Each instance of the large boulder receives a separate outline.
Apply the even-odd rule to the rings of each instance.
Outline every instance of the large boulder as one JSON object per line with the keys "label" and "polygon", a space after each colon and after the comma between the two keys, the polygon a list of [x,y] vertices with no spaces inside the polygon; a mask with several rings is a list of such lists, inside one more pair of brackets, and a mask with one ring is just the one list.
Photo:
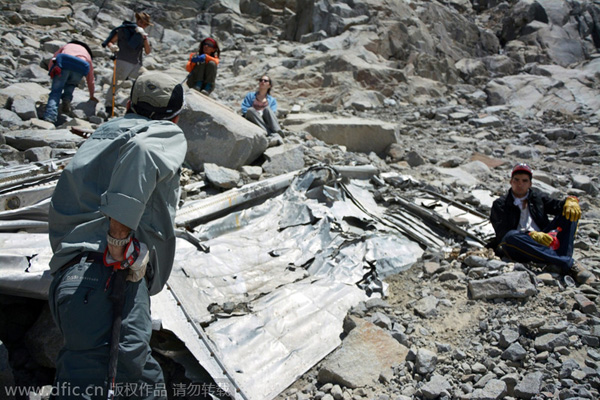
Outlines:
{"label": "large boulder", "polygon": [[51,129],[47,130],[31,129],[24,129],[6,132],[4,135],[7,144],[19,150],[24,151],[33,147],[38,147],[49,146],[55,148],[76,148],[86,139],[74,134],[69,129]]}
{"label": "large boulder", "polygon": [[184,132],[188,142],[188,150],[186,156],[186,162],[196,171],[202,171],[204,163],[212,163],[232,169],[237,169],[244,165],[250,164],[262,154],[268,145],[265,131],[234,112],[230,109],[194,90],[189,90],[186,94],[186,107],[182,113],[178,124]]}
{"label": "large boulder", "polygon": [[15,97],[25,95],[31,98],[37,103],[47,101],[47,97],[49,93],[49,89],[45,88],[38,83],[26,82],[18,82],[0,90],[0,106],[5,107],[11,103]]}
{"label": "large boulder", "polygon": [[292,131],[302,129],[308,132],[315,137],[329,144],[337,144],[345,146],[349,151],[369,153],[373,152],[381,154],[392,144],[398,142],[398,134],[396,125],[376,120],[370,120],[354,117],[350,118],[338,118],[326,120],[309,122],[303,125],[289,127]]}

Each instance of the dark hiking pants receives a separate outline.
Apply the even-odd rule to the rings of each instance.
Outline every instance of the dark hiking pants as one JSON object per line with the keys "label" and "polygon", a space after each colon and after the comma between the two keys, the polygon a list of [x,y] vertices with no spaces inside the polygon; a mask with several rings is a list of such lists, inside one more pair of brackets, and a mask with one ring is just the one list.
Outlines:
{"label": "dark hiking pants", "polygon": [[[62,269],[55,274],[49,293],[49,302],[53,317],[64,337],[64,346],[58,355],[55,389],[57,399],[106,399],[106,391],[110,340],[113,316],[113,304],[109,298],[111,286],[105,291],[106,285],[112,271],[96,258],[92,261],[84,255],[78,263]],[[167,399],[163,375],[159,364],[152,358],[149,344],[151,335],[150,300],[145,279],[135,283],[127,281],[120,337],[116,387],[117,398],[148,399]]]}
{"label": "dark hiking pants", "polygon": [[573,251],[574,238],[578,225],[578,221],[573,222],[566,220],[562,215],[554,218],[554,219],[545,230],[546,233],[559,227],[563,230],[558,233],[557,237],[560,243],[560,247],[556,250],[554,250],[537,242],[530,237],[527,233],[514,230],[509,231],[503,238],[499,246],[508,257],[513,260],[519,262],[533,262],[556,265],[560,267],[563,274],[567,274],[574,261],[572,257]]}

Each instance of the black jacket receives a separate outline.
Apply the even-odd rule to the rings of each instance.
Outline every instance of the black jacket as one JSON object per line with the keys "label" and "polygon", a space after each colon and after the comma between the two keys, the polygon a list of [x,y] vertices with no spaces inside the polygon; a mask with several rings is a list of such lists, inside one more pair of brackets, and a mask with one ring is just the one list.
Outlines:
{"label": "black jacket", "polygon": [[[487,247],[492,248],[496,248],[500,243],[505,234],[511,230],[517,229],[520,218],[520,209],[514,205],[514,199],[511,188],[507,194],[495,200],[491,209],[490,220],[495,231],[496,237],[489,243]],[[529,188],[528,205],[529,211],[533,220],[543,232],[550,222],[548,215],[559,215],[562,211],[565,201],[553,199],[536,189]]]}

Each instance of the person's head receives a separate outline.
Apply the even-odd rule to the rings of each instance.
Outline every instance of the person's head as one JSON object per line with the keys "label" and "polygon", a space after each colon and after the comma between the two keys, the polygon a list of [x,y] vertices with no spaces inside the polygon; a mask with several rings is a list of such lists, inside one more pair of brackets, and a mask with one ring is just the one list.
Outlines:
{"label": "person's head", "polygon": [[136,24],[144,29],[149,26],[152,25],[151,20],[151,18],[149,14],[145,12],[139,12],[141,13],[136,12],[135,15],[136,20]]}
{"label": "person's head", "polygon": [[220,57],[220,49],[216,40],[212,38],[209,37],[205,39],[200,43],[198,54],[207,54],[212,56],[213,55],[218,58]]}
{"label": "person's head", "polygon": [[84,47],[89,54],[91,59],[93,60],[94,57],[93,56],[92,51],[89,46],[85,43],[74,39],[69,42],[70,43],[76,44],[80,46]]}
{"label": "person's head", "polygon": [[262,89],[266,89],[267,94],[270,94],[271,88],[273,87],[273,83],[272,79],[268,76],[264,75],[259,78],[258,84],[259,82],[259,91]]}
{"label": "person's head", "polygon": [[513,168],[511,174],[511,178],[510,182],[513,195],[518,198],[524,197],[527,193],[529,189],[532,185],[532,174],[533,170],[528,164],[524,163],[517,163]]}
{"label": "person's head", "polygon": [[185,104],[184,93],[183,87],[176,79],[171,76],[161,72],[149,72],[140,76],[134,83],[131,92],[129,103],[129,111],[154,120],[171,120],[177,123],[178,116]]}

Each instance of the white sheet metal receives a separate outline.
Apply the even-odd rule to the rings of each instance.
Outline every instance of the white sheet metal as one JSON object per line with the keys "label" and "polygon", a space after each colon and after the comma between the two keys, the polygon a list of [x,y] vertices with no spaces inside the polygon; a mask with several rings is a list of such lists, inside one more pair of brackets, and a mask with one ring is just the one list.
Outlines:
{"label": "white sheet metal", "polygon": [[[179,239],[175,265],[169,283],[182,305],[189,312],[192,323],[207,325],[206,333],[224,367],[248,399],[270,399],[277,395],[338,345],[344,317],[350,307],[368,298],[362,287],[371,286],[369,293],[381,291],[382,285],[373,266],[381,264],[382,271],[393,273],[408,267],[423,253],[420,247],[388,229],[362,210],[368,209],[376,214],[381,211],[366,190],[356,185],[350,185],[354,200],[363,199],[368,205],[358,206],[337,189],[322,191],[333,194],[326,203],[307,198],[304,190],[310,186],[313,177],[307,176],[295,180],[284,193],[250,209],[234,213],[199,227],[197,235],[211,251],[204,253]],[[243,305],[244,315],[213,314],[208,310],[212,304],[222,305],[226,302]],[[354,228],[348,230],[347,217],[372,223],[373,232]],[[389,239],[382,242],[377,237]],[[334,198],[343,199],[332,203]]]}
{"label": "white sheet metal", "polygon": [[0,233],[0,264],[2,271],[0,282],[0,293],[43,299],[47,299],[49,286],[51,281],[50,271],[48,265],[52,255],[47,234],[14,233],[12,234]]}

